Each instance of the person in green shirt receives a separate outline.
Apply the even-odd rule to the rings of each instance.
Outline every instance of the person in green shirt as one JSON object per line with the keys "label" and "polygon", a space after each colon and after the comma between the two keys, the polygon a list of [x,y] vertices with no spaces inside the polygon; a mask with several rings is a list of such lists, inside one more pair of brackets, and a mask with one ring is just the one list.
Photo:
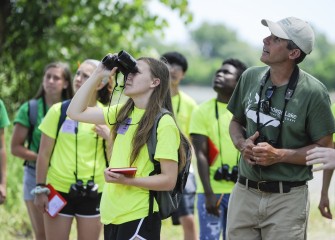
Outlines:
{"label": "person in green shirt", "polygon": [[[43,220],[43,216],[33,203],[34,197],[31,193],[32,189],[36,186],[36,161],[40,144],[41,132],[38,128],[39,125],[52,105],[58,102],[71,98],[73,94],[73,90],[71,84],[71,73],[68,63],[54,62],[45,66],[42,82],[33,100],[36,101],[36,113],[30,108],[29,101],[22,104],[19,109],[14,120],[14,126],[11,143],[11,153],[15,156],[24,161],[23,192],[23,196],[28,212],[34,235],[37,240],[41,239],[45,239],[45,234]],[[30,117],[30,110],[32,114],[36,114],[36,122],[34,125]]]}
{"label": "person in green shirt", "polygon": [[317,146],[333,148],[332,136],[335,131],[335,122],[331,111],[329,94],[327,88],[316,78],[297,67],[313,49],[315,38],[312,27],[305,21],[294,17],[288,17],[275,22],[265,19],[260,22],[269,29],[271,34],[263,39],[263,49],[260,59],[267,66],[251,67],[244,72],[228,104],[228,108],[234,116],[230,124],[230,135],[235,146],[241,153],[239,165],[239,177],[231,195],[228,208],[227,239],[244,239],[246,235],[250,239],[292,239],[301,240],[306,239],[306,231],[309,212],[309,195],[307,182],[313,178],[311,167],[306,165],[306,155],[307,151]]}
{"label": "person in green shirt", "polygon": [[193,145],[196,152],[199,177],[197,187],[197,204],[200,233],[200,240],[211,239],[220,239],[220,235],[225,239],[228,203],[231,192],[236,180],[237,174],[236,170],[238,159],[238,152],[235,148],[230,138],[228,128],[232,115],[227,109],[228,102],[242,73],[243,73],[247,66],[241,61],[237,59],[228,59],[223,61],[221,66],[215,73],[212,84],[213,88],[217,96],[201,104],[192,114],[190,126],[190,132]]}
{"label": "person in green shirt", "polygon": [[6,197],[6,169],[7,155],[6,150],[5,133],[5,129],[10,123],[6,109],[4,104],[2,100],[0,98],[0,204],[4,204]]}
{"label": "person in green shirt", "polygon": [[[172,98],[172,102],[174,114],[179,127],[185,135],[189,136],[189,127],[192,113],[197,106],[195,100],[179,89],[180,82],[184,79],[188,66],[186,58],[180,52],[167,52],[160,57],[167,60],[171,78],[171,82],[170,86]],[[194,219],[194,208],[196,185],[193,167],[191,164],[190,171],[184,191],[178,209],[172,214],[171,218],[174,225],[182,224],[184,235],[184,239],[191,240],[198,240],[196,226]]]}
{"label": "person in green shirt", "polygon": [[[104,179],[103,172],[106,167],[107,163],[105,152],[105,140],[96,131],[95,125],[75,121],[68,117],[66,117],[58,132],[57,131],[62,106],[67,102],[63,102],[52,105],[39,127],[42,133],[41,138],[40,149],[37,160],[36,173],[36,186],[33,191],[35,195],[34,204],[43,215],[46,235],[46,239],[68,239],[70,234],[72,223],[75,218],[76,222],[78,239],[98,239],[101,232],[100,213],[99,207],[104,183]],[[74,77],[72,85],[75,92],[79,89],[84,86],[87,81],[98,65],[99,61],[92,59],[86,59],[78,68]],[[96,87],[88,99],[90,106],[96,106],[100,109],[109,102],[111,87],[109,81],[105,81]],[[58,192],[67,203],[54,217],[49,216],[46,212],[50,210],[51,201],[48,200],[48,191],[47,184],[49,184]]]}
{"label": "person in green shirt", "polygon": [[[125,71],[124,94],[130,98],[125,103],[102,109],[88,106],[87,96],[91,95],[94,90],[99,85],[106,74],[112,76],[117,72],[117,66],[110,71],[101,63],[93,74],[75,95],[68,109],[68,115],[74,120],[98,124],[106,124],[111,127],[111,138],[113,142],[111,158],[108,167],[104,172],[106,182],[104,186],[103,195],[101,201],[101,220],[104,225],[104,239],[114,239],[118,240],[131,239],[141,239],[156,240],[160,239],[161,220],[156,199],[153,204],[153,214],[149,214],[149,190],[164,191],[171,191],[176,184],[178,169],[178,160],[182,161],[179,166],[185,166],[185,154],[181,139],[181,135],[173,116],[170,89],[170,77],[167,65],[162,61],[148,57],[138,58],[134,66]],[[160,119],[157,129],[157,144],[154,158],[160,162],[161,174],[149,175],[155,169],[148,155],[147,143],[157,115],[162,108],[169,110],[172,115],[166,114]],[[133,167],[137,169],[134,177],[113,172],[113,168],[123,168],[126,167]]]}

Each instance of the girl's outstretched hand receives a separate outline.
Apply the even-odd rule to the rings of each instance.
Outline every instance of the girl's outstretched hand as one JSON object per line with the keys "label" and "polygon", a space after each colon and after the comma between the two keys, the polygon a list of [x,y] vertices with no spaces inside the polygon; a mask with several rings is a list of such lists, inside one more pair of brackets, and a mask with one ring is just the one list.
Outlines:
{"label": "girl's outstretched hand", "polygon": [[335,149],[322,147],[316,147],[308,151],[307,150],[306,165],[308,165],[308,166],[316,164],[323,164],[319,166],[314,166],[312,171],[328,170],[332,170],[335,169]]}
{"label": "girl's outstretched hand", "polygon": [[99,136],[108,141],[110,136],[110,129],[106,126],[108,125],[100,125],[96,124],[93,129],[93,131],[95,131]]}

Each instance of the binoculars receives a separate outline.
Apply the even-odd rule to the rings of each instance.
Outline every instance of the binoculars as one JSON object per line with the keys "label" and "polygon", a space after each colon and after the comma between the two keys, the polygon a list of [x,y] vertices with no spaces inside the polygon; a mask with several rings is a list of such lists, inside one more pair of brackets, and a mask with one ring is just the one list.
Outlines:
{"label": "binoculars", "polygon": [[69,196],[70,198],[85,197],[94,198],[98,197],[98,184],[95,184],[93,180],[89,180],[86,185],[86,186],[84,185],[82,180],[77,180],[76,183],[70,185]]}
{"label": "binoculars", "polygon": [[261,142],[266,142],[270,144],[272,146],[276,148],[280,147],[279,146],[279,144],[274,140],[270,140],[265,136],[263,134],[259,134],[261,135],[255,140],[254,144],[256,145]]}
{"label": "binoculars", "polygon": [[124,75],[126,76],[130,73],[134,73],[138,72],[138,70],[136,66],[136,61],[130,54],[123,50],[119,52],[117,56],[116,55],[108,54],[101,61],[105,67],[110,70],[111,70],[115,67],[117,67],[120,72]]}
{"label": "binoculars", "polygon": [[235,183],[237,182],[238,176],[238,166],[233,166],[231,172],[230,171],[229,172],[230,168],[228,164],[225,164],[223,165],[217,169],[214,175],[214,179],[218,181],[220,180],[224,180],[231,181]]}

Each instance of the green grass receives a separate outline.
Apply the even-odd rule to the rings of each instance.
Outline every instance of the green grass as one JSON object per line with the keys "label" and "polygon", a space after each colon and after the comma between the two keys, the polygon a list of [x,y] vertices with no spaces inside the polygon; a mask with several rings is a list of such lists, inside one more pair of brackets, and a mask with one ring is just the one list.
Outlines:
{"label": "green grass", "polygon": [[[19,187],[19,191],[8,197],[7,200],[16,196],[16,203],[9,208],[9,202],[0,207],[0,229],[1,235],[0,239],[12,240],[27,239],[33,239],[30,224],[28,218],[27,212],[22,199],[22,189]],[[315,196],[311,194],[311,204],[309,221],[308,226],[308,239],[312,240],[317,239],[330,240],[335,238],[335,221],[326,219],[321,216],[317,208],[319,195]],[[183,237],[181,226],[173,226],[170,219],[162,221],[162,240],[182,240],[182,235]],[[70,239],[76,239],[75,222],[73,225]],[[20,181],[16,183],[21,185],[21,179],[16,175],[11,175]],[[331,207],[334,213],[334,201],[331,201]],[[330,197],[334,197],[334,193],[333,191]],[[102,233],[100,239],[103,239]],[[334,191],[334,189],[330,190]]]}
{"label": "green grass", "polygon": [[[317,207],[319,203],[313,202],[311,202],[310,214],[309,218],[308,227],[308,239],[313,240],[317,240],[321,239],[324,240],[334,240],[335,238],[335,222],[334,220],[330,220],[322,217]],[[332,202],[331,207],[332,211],[333,209],[333,214],[335,214],[334,210],[334,202]],[[330,190],[334,192],[334,189]]]}

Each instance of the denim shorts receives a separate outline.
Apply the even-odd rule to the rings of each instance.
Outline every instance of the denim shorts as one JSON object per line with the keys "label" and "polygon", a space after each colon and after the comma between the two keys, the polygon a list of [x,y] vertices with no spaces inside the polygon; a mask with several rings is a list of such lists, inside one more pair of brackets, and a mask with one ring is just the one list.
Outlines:
{"label": "denim shorts", "polygon": [[23,186],[23,190],[24,200],[27,201],[33,201],[34,199],[34,195],[31,194],[31,192],[36,186],[36,169],[26,166],[24,167]]}
{"label": "denim shorts", "polygon": [[[214,215],[208,213],[206,209],[206,197],[203,193],[197,194],[197,203],[200,233],[199,240],[219,240],[221,235],[223,240],[225,237],[227,220],[228,202],[229,202],[230,194],[225,194],[220,204],[220,216],[218,217]],[[222,194],[215,194],[218,200]],[[243,239],[242,237],[238,239]]]}

